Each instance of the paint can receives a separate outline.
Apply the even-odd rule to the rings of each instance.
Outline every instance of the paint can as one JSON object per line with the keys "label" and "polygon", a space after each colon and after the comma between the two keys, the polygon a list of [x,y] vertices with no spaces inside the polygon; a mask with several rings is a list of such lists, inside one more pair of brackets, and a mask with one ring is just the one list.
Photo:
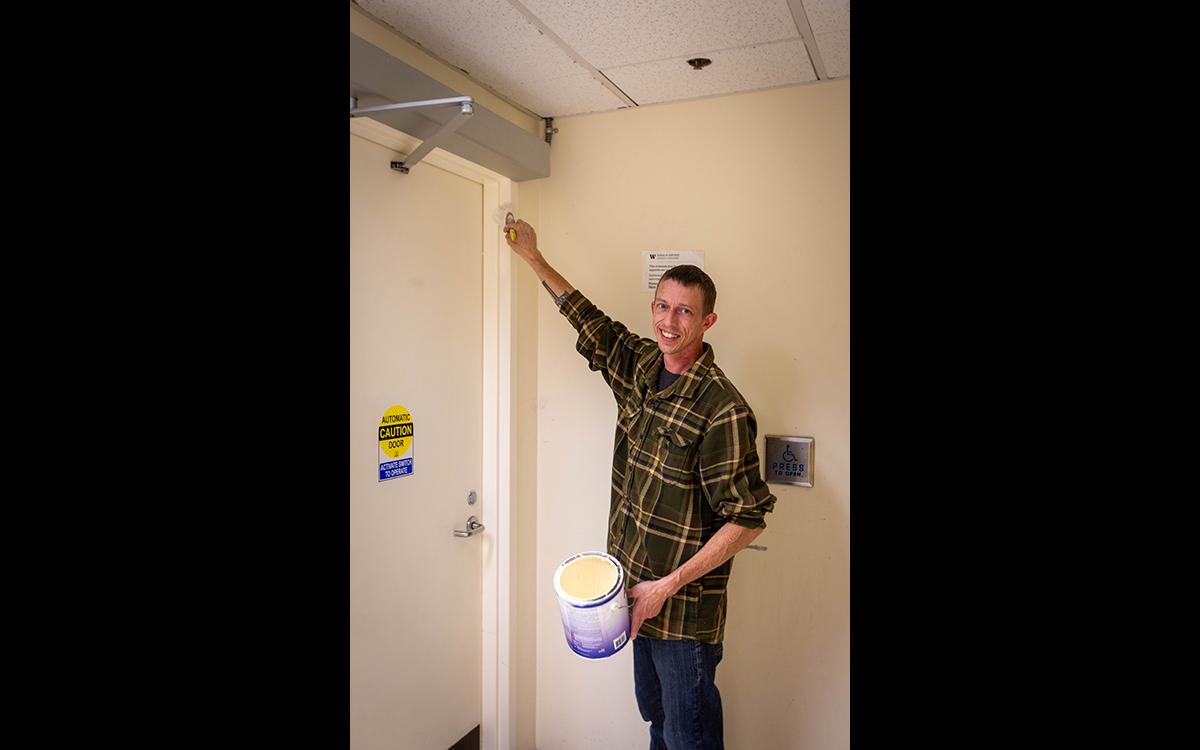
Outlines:
{"label": "paint can", "polygon": [[568,557],[556,570],[554,584],[568,646],[578,655],[587,659],[605,658],[619,651],[628,642],[630,621],[625,589],[624,572],[619,562],[612,556],[601,552],[589,551]]}

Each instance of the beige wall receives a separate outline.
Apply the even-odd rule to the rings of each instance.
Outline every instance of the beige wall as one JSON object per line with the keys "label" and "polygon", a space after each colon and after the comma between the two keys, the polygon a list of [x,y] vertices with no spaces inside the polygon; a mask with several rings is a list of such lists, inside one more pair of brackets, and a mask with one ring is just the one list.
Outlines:
{"label": "beige wall", "polygon": [[[766,552],[743,551],[734,562],[724,660],[716,679],[725,703],[726,741],[731,750],[770,747],[839,750],[849,743],[849,82],[832,82],[555,120],[550,177],[521,184],[523,216],[536,212],[540,245],[551,264],[609,314],[648,336],[650,294],[639,290],[642,250],[701,250],[718,289],[718,321],[705,338],[715,349],[717,362],[746,397],[758,417],[760,453],[765,433],[815,437],[814,488],[771,485],[779,500],[758,543],[770,547]],[[575,333],[536,286],[538,297],[536,571],[536,748],[543,750],[645,746],[648,737],[633,696],[631,651],[603,661],[585,661],[566,648],[551,582],[555,567],[571,553],[604,547],[615,408],[610,391],[574,350]],[[519,271],[526,296],[533,275],[522,265]]]}

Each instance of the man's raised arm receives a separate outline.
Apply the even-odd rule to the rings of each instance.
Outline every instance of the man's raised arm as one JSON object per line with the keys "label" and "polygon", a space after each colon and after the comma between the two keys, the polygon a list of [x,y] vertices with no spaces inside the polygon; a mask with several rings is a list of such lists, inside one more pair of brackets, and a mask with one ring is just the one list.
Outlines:
{"label": "man's raised arm", "polygon": [[[525,260],[554,299],[560,308],[574,289],[560,274],[547,263],[537,246],[537,238],[533,227],[523,220],[518,220],[513,224],[504,225],[504,237],[510,248],[520,257]],[[509,231],[515,229],[517,239],[512,241]]]}

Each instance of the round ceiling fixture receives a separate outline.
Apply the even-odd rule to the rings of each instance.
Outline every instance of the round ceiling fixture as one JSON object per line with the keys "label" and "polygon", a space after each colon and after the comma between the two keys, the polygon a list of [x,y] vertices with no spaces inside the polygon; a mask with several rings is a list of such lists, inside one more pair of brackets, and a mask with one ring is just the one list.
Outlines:
{"label": "round ceiling fixture", "polygon": [[705,58],[694,58],[687,60],[687,63],[692,66],[695,70],[699,70],[712,63],[711,59]]}

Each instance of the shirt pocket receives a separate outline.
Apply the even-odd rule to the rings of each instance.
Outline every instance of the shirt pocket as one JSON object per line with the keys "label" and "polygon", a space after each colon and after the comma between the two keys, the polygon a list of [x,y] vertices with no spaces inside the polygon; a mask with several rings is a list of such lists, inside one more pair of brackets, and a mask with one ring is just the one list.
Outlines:
{"label": "shirt pocket", "polygon": [[682,428],[661,425],[654,429],[658,439],[657,452],[664,480],[668,483],[684,486],[691,489],[698,489],[696,472],[698,463],[698,453],[699,435]]}

